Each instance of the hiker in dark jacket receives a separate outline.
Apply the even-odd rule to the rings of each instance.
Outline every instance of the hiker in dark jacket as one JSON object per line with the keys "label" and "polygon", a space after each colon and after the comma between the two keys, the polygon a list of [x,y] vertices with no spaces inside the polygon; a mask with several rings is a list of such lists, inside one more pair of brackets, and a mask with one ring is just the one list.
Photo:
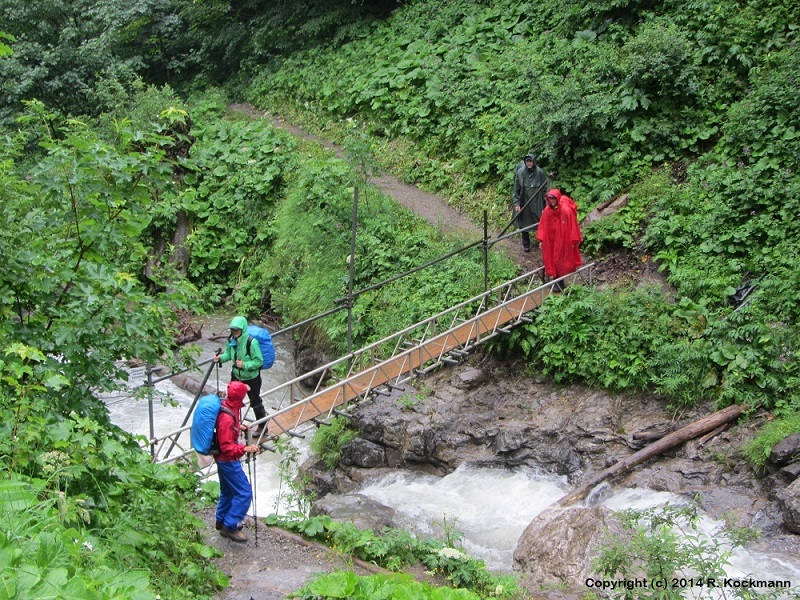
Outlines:
{"label": "hiker in dark jacket", "polygon": [[256,421],[263,418],[267,415],[260,395],[262,382],[260,371],[263,361],[262,352],[257,340],[253,339],[247,332],[248,321],[243,317],[238,315],[230,322],[230,334],[225,352],[212,360],[223,363],[229,360],[234,360],[231,373],[231,380],[244,382],[249,388],[248,395],[251,408],[254,410]]}
{"label": "hiker in dark jacket", "polygon": [[[518,229],[529,227],[539,222],[541,214],[545,204],[544,195],[549,183],[546,175],[542,169],[536,165],[536,156],[530,151],[518,167],[515,174],[513,193],[514,210],[516,214],[516,224]],[[530,252],[531,247],[529,230],[521,233],[524,252]]]}
{"label": "hiker in dark jacket", "polygon": [[246,453],[257,453],[260,448],[256,445],[245,445],[238,442],[242,428],[240,420],[240,411],[243,406],[243,400],[248,391],[245,383],[233,381],[227,386],[227,394],[221,405],[225,410],[220,410],[216,424],[217,437],[219,445],[219,454],[215,455],[220,486],[220,496],[216,511],[216,528],[222,536],[236,542],[247,542],[247,537],[241,530],[242,523],[250,506],[252,495],[252,487],[245,474],[239,459]]}

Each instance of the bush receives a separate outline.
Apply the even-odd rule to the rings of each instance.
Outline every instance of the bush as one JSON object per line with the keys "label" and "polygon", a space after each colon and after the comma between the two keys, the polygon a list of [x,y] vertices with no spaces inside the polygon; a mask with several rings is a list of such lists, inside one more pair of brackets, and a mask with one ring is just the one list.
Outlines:
{"label": "bush", "polygon": [[768,460],[773,447],[779,442],[790,435],[800,432],[800,411],[795,413],[787,414],[778,419],[767,423],[761,430],[758,436],[746,443],[742,449],[744,454],[751,463],[757,466],[764,466]]}
{"label": "bush", "polygon": [[311,449],[323,462],[328,469],[333,469],[337,466],[341,456],[342,447],[357,437],[358,432],[349,427],[349,421],[344,417],[337,417],[331,420],[330,425],[319,427],[316,431],[311,443]]}
{"label": "bush", "polygon": [[[327,516],[298,519],[289,519],[271,515],[266,521],[298,532],[311,539],[322,542],[337,550],[395,571],[419,561],[430,570],[446,578],[456,587],[463,588],[464,597],[471,597],[466,591],[474,592],[483,597],[513,597],[518,589],[515,579],[511,576],[497,575],[487,571],[483,561],[468,556],[459,550],[435,540],[418,538],[411,533],[386,527],[380,536],[369,530],[360,530],[351,523],[334,521]],[[449,531],[447,536],[457,538],[461,535]],[[306,594],[309,588],[304,588]]]}

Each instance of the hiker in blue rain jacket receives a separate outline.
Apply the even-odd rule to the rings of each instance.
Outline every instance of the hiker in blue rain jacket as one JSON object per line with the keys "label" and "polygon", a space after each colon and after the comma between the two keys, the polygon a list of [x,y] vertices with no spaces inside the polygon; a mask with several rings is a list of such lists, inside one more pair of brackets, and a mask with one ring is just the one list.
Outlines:
{"label": "hiker in blue rain jacket", "polygon": [[[266,412],[260,394],[262,382],[260,371],[263,361],[263,356],[257,340],[251,338],[247,332],[248,321],[243,317],[238,315],[230,322],[230,334],[225,352],[212,360],[222,363],[232,360],[234,362],[231,373],[231,380],[244,382],[249,388],[248,394],[250,405],[255,414],[255,419],[259,420],[265,418]],[[257,435],[261,431],[256,431]]]}
{"label": "hiker in blue rain jacket", "polygon": [[216,511],[216,528],[222,536],[236,542],[246,542],[247,538],[241,530],[241,525],[251,504],[252,494],[252,487],[245,474],[239,459],[246,453],[257,453],[259,449],[258,445],[246,445],[238,443],[242,428],[240,420],[240,411],[243,406],[243,400],[248,390],[244,383],[232,380],[227,387],[227,394],[221,405],[231,413],[221,410],[217,418],[216,428],[219,452],[215,457],[220,486],[220,495]]}

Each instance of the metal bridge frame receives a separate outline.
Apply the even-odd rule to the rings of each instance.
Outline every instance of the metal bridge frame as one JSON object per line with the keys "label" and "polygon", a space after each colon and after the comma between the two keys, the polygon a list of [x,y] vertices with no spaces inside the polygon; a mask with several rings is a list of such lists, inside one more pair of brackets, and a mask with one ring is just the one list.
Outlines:
{"label": "metal bridge frame", "polygon": [[[273,411],[264,418],[251,422],[251,426],[264,425],[257,442],[270,450],[269,442],[284,434],[301,437],[306,428],[328,424],[330,418],[373,395],[387,395],[405,382],[445,364],[456,364],[474,347],[500,334],[509,334],[512,326],[533,321],[527,314],[539,308],[547,297],[563,286],[563,294],[570,294],[570,284],[577,282],[592,284],[592,263],[568,275],[545,283],[543,268],[536,269],[460,303],[440,313],[262,393],[265,404]],[[160,438],[152,438],[149,443],[155,462],[162,463],[189,460],[194,453],[189,440],[190,426],[186,425]],[[309,381],[314,388],[309,392]]]}

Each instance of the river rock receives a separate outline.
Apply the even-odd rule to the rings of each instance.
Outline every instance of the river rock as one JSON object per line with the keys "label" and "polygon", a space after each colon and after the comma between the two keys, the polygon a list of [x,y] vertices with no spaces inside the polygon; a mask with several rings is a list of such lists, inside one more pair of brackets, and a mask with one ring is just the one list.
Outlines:
{"label": "river rock", "polygon": [[482,370],[474,368],[468,368],[457,373],[453,379],[453,385],[458,388],[465,389],[473,387],[479,383],[484,376],[484,372]]}
{"label": "river rock", "polygon": [[776,444],[770,452],[769,461],[776,466],[784,466],[790,463],[800,457],[800,433],[795,433],[785,438]]}
{"label": "river rock", "polygon": [[[555,387],[519,377],[514,366],[495,362],[479,369],[466,363],[430,377],[425,386],[434,391],[411,406],[404,406],[395,399],[386,397],[360,407],[351,423],[360,433],[360,437],[385,448],[386,465],[395,469],[424,464],[435,466],[447,474],[463,463],[512,467],[525,466],[577,480],[585,473],[601,470],[632,453],[630,439],[644,439],[680,425],[658,400],[642,397],[618,396],[580,386]],[[684,420],[688,421],[693,416],[688,411]],[[657,423],[659,431],[654,431],[653,423]]]}
{"label": "river rock", "polygon": [[620,527],[609,509],[601,507],[581,508],[549,509],[541,513],[529,524],[520,537],[513,557],[515,570],[523,571],[526,579],[537,582],[541,586],[580,585],[591,572],[591,564],[605,536],[607,531],[619,531]]}
{"label": "river rock", "polygon": [[791,463],[780,469],[779,473],[787,485],[795,481],[800,475],[800,461],[796,461]]}
{"label": "river rock", "polygon": [[[320,330],[312,325],[300,327],[293,349],[296,373],[309,373],[333,361],[336,357],[330,353],[328,342],[323,337]],[[320,385],[325,384],[330,378],[330,372],[323,371],[307,377],[300,382],[310,390],[316,389]]]}
{"label": "river rock", "polygon": [[[330,491],[341,494],[353,492],[360,483],[383,469],[415,469],[443,477],[464,463],[478,466],[531,468],[567,478],[571,487],[579,486],[590,477],[632,455],[637,448],[713,412],[714,406],[686,407],[678,416],[668,410],[662,401],[646,395],[616,395],[578,385],[560,386],[520,374],[526,367],[520,362],[485,356],[470,358],[470,362],[429,374],[424,381],[425,395],[415,395],[414,403],[402,402],[403,389],[391,397],[382,396],[360,405],[351,422],[363,441],[355,445],[369,450],[359,461],[363,464],[379,464],[377,468],[360,467],[350,455],[333,476],[326,476],[321,494]],[[688,500],[696,496],[709,499],[703,508],[717,519],[733,513],[739,526],[753,526],[773,535],[787,532],[775,494],[787,484],[781,479],[779,485],[753,471],[739,449],[757,434],[760,425],[769,415],[757,415],[744,422],[706,438],[693,440],[653,458],[609,482],[613,489],[622,486],[675,493]],[[370,444],[383,448],[384,462],[379,462],[381,452]],[[787,542],[787,546],[800,547],[800,537],[797,543]],[[464,373],[471,384],[464,386]],[[479,369],[480,377],[469,369]]]}
{"label": "river rock", "polygon": [[794,533],[800,533],[800,480],[796,480],[786,488],[777,494],[779,504],[782,511],[784,524],[788,530]]}
{"label": "river rock", "polygon": [[377,533],[381,532],[385,527],[393,527],[394,509],[359,494],[338,496],[331,495],[314,502],[311,512],[311,516],[326,514],[336,521],[352,522],[359,529],[371,529]]}
{"label": "river rock", "polygon": [[386,454],[383,446],[362,438],[357,438],[344,445],[341,450],[341,460],[343,465],[353,465],[364,468],[372,468],[385,466],[386,460]]}

